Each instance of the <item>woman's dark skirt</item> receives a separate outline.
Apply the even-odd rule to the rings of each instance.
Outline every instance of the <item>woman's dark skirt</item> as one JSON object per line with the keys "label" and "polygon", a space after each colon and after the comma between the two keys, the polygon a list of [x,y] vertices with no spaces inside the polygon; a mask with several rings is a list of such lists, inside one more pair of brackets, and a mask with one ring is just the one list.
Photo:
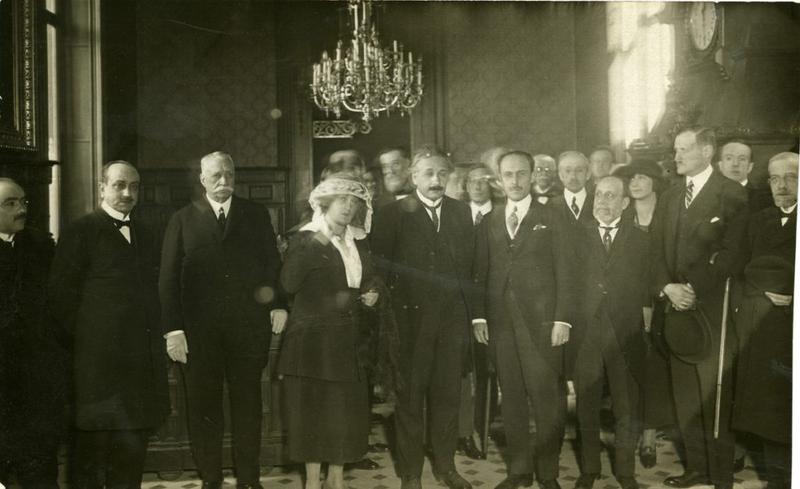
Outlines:
{"label": "woman's dark skirt", "polygon": [[643,424],[645,429],[655,429],[676,424],[673,397],[672,398],[669,364],[665,356],[654,347],[651,341],[646,355],[645,378],[642,388],[643,406]]}
{"label": "woman's dark skirt", "polygon": [[283,416],[288,432],[288,455],[291,460],[302,462],[324,462],[339,464],[360,460],[367,451],[370,426],[370,414],[368,386],[365,380],[354,382],[340,382],[288,375],[283,377],[284,393],[284,403]]}

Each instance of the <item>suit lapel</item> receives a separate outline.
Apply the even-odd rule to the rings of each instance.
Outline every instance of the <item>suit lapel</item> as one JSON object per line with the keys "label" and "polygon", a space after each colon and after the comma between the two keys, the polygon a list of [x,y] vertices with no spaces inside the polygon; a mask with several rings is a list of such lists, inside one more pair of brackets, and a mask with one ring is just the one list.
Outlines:
{"label": "suit lapel", "polygon": [[204,196],[200,199],[195,201],[194,204],[196,210],[201,216],[201,220],[207,229],[207,232],[213,235],[216,239],[221,241],[223,237],[222,233],[219,229],[216,216],[211,206]]}
{"label": "suit lapel", "polygon": [[526,214],[522,219],[518,226],[517,231],[512,241],[512,242],[523,243],[531,231],[531,226],[530,224],[533,219],[534,208],[537,204],[532,200],[530,206]]}
{"label": "suit lapel", "polygon": [[[622,221],[621,221],[615,237],[612,242],[611,248],[608,254],[608,266],[610,266],[621,257],[624,256],[626,242],[630,234],[630,226]],[[599,233],[595,233],[599,236]],[[602,239],[601,241],[601,247],[602,245]]]}
{"label": "suit lapel", "polygon": [[97,208],[96,214],[100,226],[104,233],[113,234],[116,240],[128,246],[134,243],[134,233],[132,221],[129,227],[131,238],[131,243],[126,239],[115,225],[112,219],[102,208]]}
{"label": "suit lapel", "polygon": [[[418,197],[416,191],[406,199],[412,199],[415,204],[414,208],[411,213],[412,222],[418,227],[429,242],[432,242],[435,236],[436,231],[433,225],[433,222],[424,205]],[[440,217],[440,231],[442,224],[442,220]],[[444,210],[440,213],[444,215]]]}
{"label": "suit lapel", "polygon": [[231,198],[231,205],[229,210],[229,214],[226,220],[226,225],[222,236],[223,240],[227,238],[231,233],[231,230],[236,227],[238,223],[242,220],[243,216],[242,217],[243,210],[239,204],[237,197],[233,196]]}

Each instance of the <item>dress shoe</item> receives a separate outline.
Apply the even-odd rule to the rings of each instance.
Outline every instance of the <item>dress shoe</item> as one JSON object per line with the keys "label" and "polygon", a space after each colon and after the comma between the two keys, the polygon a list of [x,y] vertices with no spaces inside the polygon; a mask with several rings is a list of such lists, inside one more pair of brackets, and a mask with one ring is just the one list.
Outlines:
{"label": "dress shoe", "polygon": [[476,460],[482,459],[486,458],[485,454],[480,450],[477,447],[472,436],[468,437],[458,439],[457,452],[461,453],[469,458]]}
{"label": "dress shoe", "polygon": [[380,468],[379,464],[369,458],[365,457],[358,461],[350,464],[346,464],[346,469],[367,470],[374,470]]}
{"label": "dress shoe", "polygon": [[443,483],[451,489],[472,489],[471,484],[459,474],[454,468],[444,473],[434,472],[434,476],[438,482]]}
{"label": "dress shoe", "polygon": [[576,481],[575,485],[575,489],[591,489],[599,475],[595,473],[587,473],[585,474],[581,474]]}
{"label": "dress shoe", "polygon": [[546,480],[542,480],[538,481],[538,484],[540,489],[561,489],[561,487],[556,479],[550,479]]}
{"label": "dress shoe", "polygon": [[530,487],[533,483],[533,474],[510,474],[494,488],[496,489],[517,489],[521,487]]}
{"label": "dress shoe", "polygon": [[401,477],[401,485],[400,489],[422,489],[421,482],[419,477]]}
{"label": "dress shoe", "polygon": [[630,476],[625,477],[617,477],[617,481],[622,489],[640,489],[639,485],[635,478]]}
{"label": "dress shoe", "polygon": [[734,461],[733,468],[733,472],[736,473],[740,472],[744,469],[745,465],[745,458],[746,457],[742,456],[740,457],[735,459]]}
{"label": "dress shoe", "polygon": [[707,475],[694,472],[686,472],[679,476],[675,476],[669,477],[664,480],[664,485],[668,487],[681,488],[686,488],[698,485],[709,485],[709,480]]}
{"label": "dress shoe", "polygon": [[202,485],[202,489],[221,489],[222,485],[222,481],[203,481]]}
{"label": "dress shoe", "polygon": [[639,454],[639,458],[642,466],[648,469],[654,467],[657,463],[656,447],[647,446],[646,447],[640,447]]}

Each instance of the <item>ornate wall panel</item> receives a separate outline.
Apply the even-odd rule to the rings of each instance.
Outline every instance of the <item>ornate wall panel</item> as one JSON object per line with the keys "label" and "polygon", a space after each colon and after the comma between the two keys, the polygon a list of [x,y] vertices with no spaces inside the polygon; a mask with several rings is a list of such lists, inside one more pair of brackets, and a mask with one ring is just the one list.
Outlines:
{"label": "ornate wall panel", "polygon": [[482,152],[491,146],[502,145],[533,151],[553,154],[576,146],[574,23],[572,8],[566,5],[535,5],[510,2],[490,5],[477,5],[464,11],[448,28],[446,43],[446,124],[447,146],[457,162],[476,161]]}
{"label": "ornate wall panel", "polygon": [[237,2],[234,9],[222,3],[204,3],[202,8],[186,8],[186,2],[166,1],[162,2],[141,2],[138,14],[138,114],[139,162],[142,167],[178,167],[207,153],[219,149],[231,153],[238,166],[277,166],[277,137],[276,84],[275,19],[272,2]]}

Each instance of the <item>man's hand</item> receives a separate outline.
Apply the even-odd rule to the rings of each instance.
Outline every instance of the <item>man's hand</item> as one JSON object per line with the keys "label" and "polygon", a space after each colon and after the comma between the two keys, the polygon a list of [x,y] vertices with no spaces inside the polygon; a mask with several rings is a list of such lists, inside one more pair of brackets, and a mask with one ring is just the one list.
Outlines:
{"label": "man's hand", "polygon": [[653,309],[654,308],[646,306],[642,308],[644,329],[648,334],[651,330],[652,325]]}
{"label": "man's hand", "polygon": [[570,331],[570,327],[565,323],[556,321],[554,324],[551,333],[551,344],[553,347],[560,346],[565,344],[569,341]]}
{"label": "man's hand", "polygon": [[280,334],[285,328],[286,323],[288,318],[288,314],[286,310],[282,309],[275,309],[270,312],[270,320],[273,334]]}
{"label": "man's hand", "polygon": [[765,291],[766,296],[774,305],[779,307],[784,306],[789,306],[792,301],[792,295],[787,295],[774,293]]}
{"label": "man's hand", "polygon": [[360,295],[362,303],[368,307],[373,307],[377,302],[379,298],[379,292],[372,290]]}
{"label": "man's hand", "polygon": [[166,347],[168,355],[171,360],[185,364],[187,363],[188,347],[187,341],[184,332],[178,332],[178,333],[167,336],[166,341]]}
{"label": "man's hand", "polygon": [[691,309],[695,306],[696,298],[693,288],[688,284],[672,283],[665,286],[663,290],[669,299],[674,308],[679,311],[685,311]]}
{"label": "man's hand", "polygon": [[473,331],[476,341],[484,345],[488,345],[489,334],[488,333],[488,325],[486,321],[478,321],[473,324]]}

